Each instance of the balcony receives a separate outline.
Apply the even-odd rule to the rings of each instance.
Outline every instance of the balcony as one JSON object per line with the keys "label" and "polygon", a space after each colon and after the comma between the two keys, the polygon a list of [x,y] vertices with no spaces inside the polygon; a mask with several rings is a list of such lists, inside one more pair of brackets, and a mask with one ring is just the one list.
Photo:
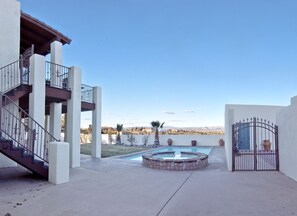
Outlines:
{"label": "balcony", "polygon": [[83,84],[81,84],[81,110],[83,111],[87,111],[94,110],[95,108],[94,98],[93,87]]}
{"label": "balcony", "polygon": [[65,89],[69,90],[68,85],[68,76],[70,69],[71,68],[61,65],[46,61],[45,64],[45,73],[46,85],[57,88]]}
{"label": "balcony", "polygon": [[29,67],[25,67],[24,61],[21,59],[18,60],[5,66],[0,68],[0,92],[5,93],[23,84],[29,84]]}

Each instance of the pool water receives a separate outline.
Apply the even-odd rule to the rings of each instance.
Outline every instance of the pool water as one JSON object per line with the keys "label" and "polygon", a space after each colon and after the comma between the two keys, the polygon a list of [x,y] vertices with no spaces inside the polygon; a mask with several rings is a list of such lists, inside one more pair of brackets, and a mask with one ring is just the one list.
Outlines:
{"label": "pool water", "polygon": [[170,151],[174,151],[176,155],[180,155],[181,153],[179,152],[197,152],[204,153],[208,155],[212,149],[212,147],[183,147],[170,146],[166,147],[163,147],[151,150],[144,153],[140,153],[130,156],[121,158],[123,159],[133,161],[142,161],[142,155],[144,154],[151,153],[166,152]]}
{"label": "pool water", "polygon": [[172,160],[188,159],[195,158],[197,157],[197,155],[187,154],[180,154],[176,153],[178,154],[157,154],[152,156],[152,158],[157,159]]}

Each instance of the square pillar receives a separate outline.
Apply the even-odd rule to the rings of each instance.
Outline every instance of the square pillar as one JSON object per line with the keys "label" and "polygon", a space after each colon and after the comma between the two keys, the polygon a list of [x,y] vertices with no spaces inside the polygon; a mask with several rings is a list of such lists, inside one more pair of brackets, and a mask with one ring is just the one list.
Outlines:
{"label": "square pillar", "polygon": [[49,129],[50,134],[56,138],[57,140],[61,140],[61,123],[62,107],[62,103],[51,103],[50,106],[50,131]]}
{"label": "square pillar", "polygon": [[29,115],[37,122],[42,126],[44,127],[45,113],[45,57],[37,54],[34,54],[34,55],[30,57],[30,73],[29,84],[32,85],[32,91],[29,95]]}
{"label": "square pillar", "polygon": [[[62,65],[62,43],[57,41],[55,41],[50,44],[51,58],[51,63],[53,63],[56,65],[52,65],[51,70],[51,85],[52,83],[54,87],[60,87],[62,83],[62,72],[60,68],[55,64]],[[61,138],[61,122],[62,108],[62,104],[60,103],[51,103],[50,106],[50,131],[49,129],[50,134],[54,136],[56,139],[60,140]]]}
{"label": "square pillar", "polygon": [[95,110],[92,111],[92,157],[99,158],[101,158],[101,145],[102,141],[101,128],[101,88],[99,87],[94,87],[93,90],[93,98],[95,105]]}
{"label": "square pillar", "polygon": [[64,183],[69,181],[69,144],[65,142],[52,142],[50,143],[49,144],[49,182],[55,184],[59,184]]}
{"label": "square pillar", "polygon": [[230,109],[227,104],[225,107],[225,147],[226,159],[227,163],[228,171],[232,171],[233,162],[232,159],[232,150],[233,146],[232,141],[232,125],[234,122],[234,109]]}
{"label": "square pillar", "polygon": [[[30,57],[30,73],[29,84],[32,85],[32,91],[29,95],[29,116],[34,119],[37,123],[44,127],[45,115],[45,57],[37,54],[34,54],[34,55]],[[40,146],[35,146],[34,149],[35,153],[37,153],[37,149],[39,149],[39,154],[43,155],[44,146],[42,145]],[[35,129],[32,123],[34,123],[29,121],[29,126],[32,130]]]}
{"label": "square pillar", "polygon": [[52,64],[50,74],[51,72],[51,85],[55,86],[53,87],[61,86],[63,77],[62,76],[61,77],[62,73],[61,69],[59,65],[62,65],[62,43],[57,41],[55,41],[50,44],[51,59],[50,57],[51,64],[52,63],[56,64],[54,65],[53,66]]}
{"label": "square pillar", "polygon": [[70,148],[70,167],[72,168],[76,167],[80,167],[80,132],[81,110],[81,69],[78,67],[71,67],[71,69],[69,73],[68,80],[69,87],[71,90],[71,97],[72,98],[67,101],[67,112],[66,139],[69,144]]}
{"label": "square pillar", "polygon": [[62,65],[62,43],[58,41],[53,41],[50,45],[51,58],[50,58],[52,63],[53,63],[57,64]]}

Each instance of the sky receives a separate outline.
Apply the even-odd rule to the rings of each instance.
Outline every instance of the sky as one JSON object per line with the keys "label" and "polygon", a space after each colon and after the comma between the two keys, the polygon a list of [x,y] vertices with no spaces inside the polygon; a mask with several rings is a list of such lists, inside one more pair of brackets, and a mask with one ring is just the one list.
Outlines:
{"label": "sky", "polygon": [[[75,65],[82,67],[82,83],[102,87],[102,125],[115,127],[118,122],[126,127],[141,126],[150,126],[150,122],[156,120],[166,122],[164,126],[187,127],[214,126],[223,126],[225,104],[255,104],[288,106],[291,98],[297,94],[297,1],[293,0],[156,0],[48,0],[20,0],[23,11],[53,27],[72,39],[72,43],[63,47],[63,64],[69,66]],[[82,114],[82,127],[91,125],[91,112]]]}

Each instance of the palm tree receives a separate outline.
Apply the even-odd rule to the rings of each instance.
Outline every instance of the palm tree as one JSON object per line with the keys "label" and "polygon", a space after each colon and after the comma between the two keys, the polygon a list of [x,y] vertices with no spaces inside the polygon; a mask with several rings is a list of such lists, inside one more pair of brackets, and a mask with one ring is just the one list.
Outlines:
{"label": "palm tree", "polygon": [[117,131],[116,144],[121,145],[121,139],[120,132],[121,132],[123,128],[123,124],[117,124],[116,129]]}
{"label": "palm tree", "polygon": [[151,125],[155,130],[155,139],[154,144],[155,146],[159,146],[160,145],[159,138],[159,133],[158,129],[161,128],[163,128],[163,126],[165,122],[164,121],[161,125],[159,121],[153,121],[152,120]]}

